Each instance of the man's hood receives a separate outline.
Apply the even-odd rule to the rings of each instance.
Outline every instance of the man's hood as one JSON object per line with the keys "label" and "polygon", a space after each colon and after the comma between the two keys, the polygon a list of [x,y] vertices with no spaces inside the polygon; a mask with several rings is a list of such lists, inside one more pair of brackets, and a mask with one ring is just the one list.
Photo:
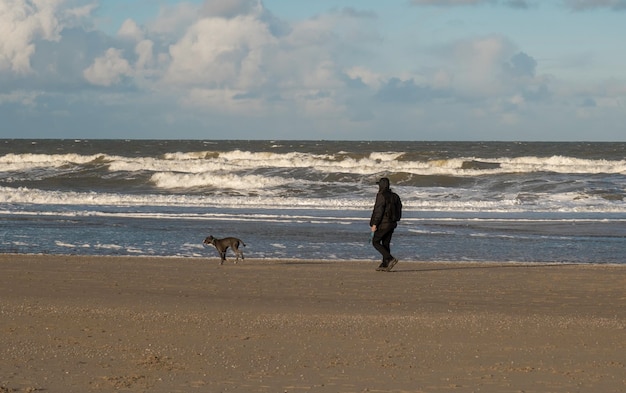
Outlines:
{"label": "man's hood", "polygon": [[388,178],[384,177],[377,181],[377,183],[379,186],[379,191],[381,191],[388,190],[390,187],[390,183]]}

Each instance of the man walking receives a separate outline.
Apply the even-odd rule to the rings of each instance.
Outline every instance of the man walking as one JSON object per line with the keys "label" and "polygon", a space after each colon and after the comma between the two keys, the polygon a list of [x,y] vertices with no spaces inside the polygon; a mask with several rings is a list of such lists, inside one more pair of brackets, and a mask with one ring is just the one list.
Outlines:
{"label": "man walking", "polygon": [[379,187],[370,221],[370,227],[373,234],[372,242],[374,247],[382,256],[382,262],[376,270],[379,271],[390,271],[398,261],[390,252],[390,244],[393,233],[401,216],[401,203],[399,197],[391,191],[389,179],[385,177],[380,179],[377,183]]}

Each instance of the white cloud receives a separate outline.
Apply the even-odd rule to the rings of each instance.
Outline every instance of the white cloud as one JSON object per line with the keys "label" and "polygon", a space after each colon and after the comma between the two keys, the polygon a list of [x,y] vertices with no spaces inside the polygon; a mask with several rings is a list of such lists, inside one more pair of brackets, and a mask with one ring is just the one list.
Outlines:
{"label": "white cloud", "polygon": [[383,83],[384,79],[380,74],[361,66],[354,66],[346,70],[346,74],[352,79],[359,79],[363,83],[371,88],[375,90],[379,89]]}
{"label": "white cloud", "polygon": [[468,5],[472,5],[479,4],[487,2],[493,2],[493,0],[412,0],[412,4],[419,5],[442,6],[449,6]]}
{"label": "white cloud", "polygon": [[174,6],[161,7],[157,18],[153,21],[149,21],[146,26],[148,33],[169,38],[183,35],[187,29],[197,21],[199,16],[199,10],[197,6],[187,2],[183,2]]}
{"label": "white cloud", "polygon": [[17,73],[27,73],[31,71],[30,60],[35,51],[34,40],[39,38],[47,40],[58,40],[61,27],[57,14],[61,0],[0,0],[0,70],[10,70]]}
{"label": "white cloud", "polygon": [[111,86],[120,82],[123,76],[130,76],[132,73],[132,69],[128,61],[122,57],[122,50],[113,48],[109,48],[103,56],[96,58],[93,64],[83,72],[83,75],[87,81],[95,85],[104,86]]}
{"label": "white cloud", "polygon": [[449,72],[445,70],[439,69],[434,72],[432,76],[432,83],[435,88],[441,89],[452,88],[454,80],[454,76]]}
{"label": "white cloud", "polygon": [[204,1],[202,8],[203,15],[211,17],[230,18],[243,15],[259,15],[262,10],[262,6],[260,0],[232,0],[210,1]]}
{"label": "white cloud", "polygon": [[248,111],[251,106],[259,109],[263,107],[270,112],[289,108],[303,114],[319,114],[323,107],[334,112],[343,105],[335,101],[337,97],[333,92],[345,86],[340,77],[342,72],[330,54],[337,41],[331,30],[340,22],[336,14],[326,18],[320,17],[292,25],[289,30],[282,30],[280,35],[273,35],[267,12],[255,6],[256,1],[238,1],[231,4],[241,15],[233,16],[234,10],[212,9],[212,13],[226,13],[227,17],[206,17],[200,19],[189,27],[184,36],[169,47],[171,62],[163,78],[164,83],[184,93],[185,88],[194,87],[193,100],[183,99],[185,103],[204,104],[214,110]]}
{"label": "white cloud", "polygon": [[626,0],[565,0],[566,6],[572,9],[577,10],[582,10],[598,8],[608,8],[617,11],[622,10],[626,10]]}
{"label": "white cloud", "polygon": [[139,41],[143,39],[144,35],[143,31],[141,29],[134,20],[130,19],[126,19],[123,23],[117,33],[118,36],[124,38],[129,39],[135,41]]}
{"label": "white cloud", "polygon": [[451,6],[470,6],[484,4],[499,4],[501,3],[506,6],[513,8],[522,9],[526,9],[531,7],[534,1],[524,0],[504,0],[500,1],[496,0],[412,0],[411,3],[415,5],[430,6],[446,7]]}
{"label": "white cloud", "polygon": [[178,85],[201,86],[212,88],[249,88],[259,84],[264,77],[260,71],[263,61],[263,52],[265,47],[273,44],[274,40],[268,31],[266,26],[253,17],[245,16],[231,19],[215,18],[206,18],[200,20],[190,27],[183,38],[171,46],[169,50],[172,60],[169,68],[165,77],[167,81]]}
{"label": "white cloud", "polygon": [[[472,6],[485,4],[496,5],[504,5],[512,8],[521,9],[527,9],[542,2],[534,0],[411,0],[411,4],[419,6],[433,6],[442,7],[465,6]],[[607,8],[616,11],[626,10],[626,0],[563,0],[561,4],[570,9],[579,11],[591,9]]]}
{"label": "white cloud", "polygon": [[[113,87],[122,83],[158,94],[163,91],[168,91],[169,98],[179,97],[178,102],[185,107],[203,108],[200,112],[229,113],[298,113],[305,116],[321,116],[325,110],[334,116],[346,109],[344,101],[348,97],[340,90],[345,87],[345,71],[335,57],[342,45],[348,47],[359,40],[359,29],[371,33],[372,29],[358,28],[373,16],[356,12],[332,12],[290,25],[279,20],[265,10],[259,0],[224,0],[206,2],[200,7],[187,2],[162,8],[158,17],[142,26],[132,19],[125,20],[113,38],[94,34],[85,49],[93,53],[89,59],[88,52],[77,52],[75,64],[85,63],[81,68],[83,79],[93,85],[104,87]],[[80,17],[90,14],[94,5],[62,10],[63,0],[55,0],[57,14]],[[383,81],[371,71],[369,76],[363,67],[358,73],[374,92]],[[31,56],[36,50],[32,46],[30,52],[21,51]],[[57,37],[62,30],[62,25],[58,25]],[[33,36],[23,41],[33,43]]]}
{"label": "white cloud", "polygon": [[[26,117],[13,109],[22,106],[25,112],[41,114],[40,119],[63,112],[71,120],[97,104],[105,125],[125,125],[129,129],[142,129],[133,123],[135,116],[124,112],[132,98],[134,111],[141,109],[164,137],[173,127],[205,131],[211,125],[223,129],[277,130],[287,137],[318,136],[328,128],[359,138],[375,137],[382,128],[412,138],[416,123],[435,139],[471,125],[475,129],[530,125],[532,118],[573,119],[577,110],[594,120],[609,112],[617,121],[626,101],[626,86],[623,80],[610,80],[611,72],[599,73],[608,79],[604,83],[581,76],[578,63],[566,72],[558,62],[565,54],[552,54],[536,47],[521,48],[506,32],[478,36],[465,32],[457,40],[444,34],[431,41],[449,40],[435,48],[426,46],[425,30],[412,26],[385,27],[385,13],[351,8],[337,9],[296,21],[279,20],[257,0],[207,0],[202,4],[186,1],[162,7],[156,18],[139,23],[130,13],[114,35],[95,29],[102,16],[91,17],[96,0],[0,0],[0,116],[8,113],[26,125],[33,116]],[[478,6],[487,4],[522,8],[531,1],[493,0],[414,0],[412,5]],[[620,3],[607,1],[560,2],[562,13],[566,7],[615,8]],[[597,68],[588,56],[584,56],[586,72]],[[583,45],[579,50],[585,54],[594,52]],[[404,8],[415,13],[417,7]],[[131,87],[134,96],[125,93]]]}
{"label": "white cloud", "polygon": [[523,105],[525,104],[525,100],[523,96],[521,94],[517,94],[512,97],[510,97],[509,102],[514,105],[519,106]]}
{"label": "white cloud", "polygon": [[153,48],[154,44],[151,40],[143,40],[138,42],[135,48],[135,53],[137,56],[136,69],[146,69],[150,67],[154,64]]}
{"label": "white cloud", "polygon": [[36,98],[41,94],[38,92],[18,90],[7,94],[0,94],[0,104],[11,103],[15,103],[20,104],[24,106],[35,106]]}
{"label": "white cloud", "polygon": [[439,74],[440,82],[453,81],[453,87],[460,90],[465,94],[478,95],[486,95],[500,94],[503,87],[501,78],[504,64],[515,52],[515,46],[504,37],[492,35],[490,36],[459,40],[435,49],[434,53],[438,55],[443,65],[448,69],[443,74]]}

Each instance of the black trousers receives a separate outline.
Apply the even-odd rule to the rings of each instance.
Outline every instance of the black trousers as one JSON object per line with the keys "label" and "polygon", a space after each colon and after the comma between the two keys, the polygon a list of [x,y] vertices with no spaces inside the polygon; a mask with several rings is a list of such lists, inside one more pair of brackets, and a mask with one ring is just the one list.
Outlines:
{"label": "black trousers", "polygon": [[385,265],[394,258],[390,252],[390,245],[393,233],[398,224],[395,223],[382,223],[377,228],[374,234],[372,241],[374,247],[382,256],[382,261],[383,265]]}

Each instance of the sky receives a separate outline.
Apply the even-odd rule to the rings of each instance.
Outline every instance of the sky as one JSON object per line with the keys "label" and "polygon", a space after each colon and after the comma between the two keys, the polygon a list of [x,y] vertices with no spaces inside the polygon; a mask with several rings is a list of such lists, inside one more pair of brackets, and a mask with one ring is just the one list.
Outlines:
{"label": "sky", "polygon": [[0,0],[0,138],[137,139],[447,140],[522,141],[626,141],[626,0],[93,0]]}

